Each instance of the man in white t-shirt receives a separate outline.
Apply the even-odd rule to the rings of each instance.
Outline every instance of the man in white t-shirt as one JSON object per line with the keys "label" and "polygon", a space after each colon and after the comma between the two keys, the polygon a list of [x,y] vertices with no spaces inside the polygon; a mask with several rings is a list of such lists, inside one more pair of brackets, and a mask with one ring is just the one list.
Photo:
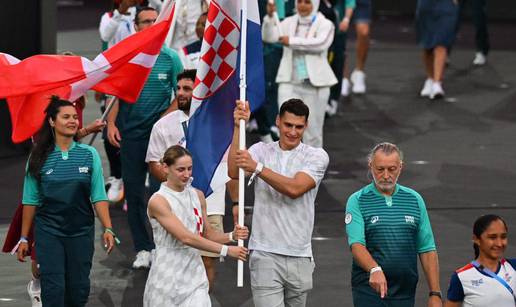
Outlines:
{"label": "man in white t-shirt", "polygon": [[248,105],[244,107],[241,102],[237,102],[237,106],[234,113],[235,127],[228,162],[229,176],[234,179],[238,178],[238,168],[244,169],[254,182],[255,197],[252,224],[252,230],[249,246],[251,253],[249,263],[251,275],[251,286],[255,307],[285,306],[305,306],[308,292],[312,287],[312,275],[314,267],[311,240],[314,222],[315,200],[319,186],[323,178],[329,162],[328,154],[321,148],[312,147],[301,142],[305,130],[308,124],[309,108],[299,99],[290,99],[282,104],[276,122],[280,132],[279,142],[269,143],[261,142],[253,145],[247,150],[239,150],[239,122],[242,118],[247,122],[250,114]]}
{"label": "man in white t-shirt", "polygon": [[[196,70],[185,70],[177,76],[177,88],[176,97],[178,109],[166,115],[153,125],[146,156],[146,161],[149,165],[149,171],[155,178],[161,182],[166,181],[166,175],[160,162],[166,150],[173,145],[180,145],[186,148],[186,136],[188,127],[189,113],[196,73]],[[225,213],[225,186],[216,190],[206,199],[207,203],[207,209],[208,221],[213,229],[223,232],[223,227],[222,218]],[[215,276],[215,262],[221,255],[202,251],[201,253],[206,270],[211,290],[213,289],[213,284]]]}

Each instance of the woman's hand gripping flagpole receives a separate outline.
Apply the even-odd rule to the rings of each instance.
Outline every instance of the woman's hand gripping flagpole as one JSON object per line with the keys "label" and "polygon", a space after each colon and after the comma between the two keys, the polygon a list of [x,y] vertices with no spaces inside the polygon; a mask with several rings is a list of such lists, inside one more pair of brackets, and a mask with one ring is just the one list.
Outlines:
{"label": "woman's hand gripping flagpole", "polygon": [[[116,98],[115,96],[110,96],[109,100],[107,101],[106,108],[103,114],[102,115],[101,120],[102,122],[106,122],[108,114],[109,114],[113,107],[115,102]],[[88,144],[89,145],[91,146],[96,138],[99,132],[95,132],[95,133],[91,138]]]}
{"label": "woman's hand gripping flagpole", "polygon": [[[246,80],[246,71],[247,23],[247,0],[242,0],[241,15],[241,29],[240,52],[240,101],[246,101],[246,89],[247,85]],[[239,188],[238,223],[242,228],[244,225],[244,210],[245,176],[245,171],[241,167],[239,170]],[[246,139],[245,120],[241,119],[239,127],[239,150],[246,150]],[[237,287],[243,287],[243,261],[239,260],[237,264]],[[238,246],[244,246],[244,240],[238,240]]]}

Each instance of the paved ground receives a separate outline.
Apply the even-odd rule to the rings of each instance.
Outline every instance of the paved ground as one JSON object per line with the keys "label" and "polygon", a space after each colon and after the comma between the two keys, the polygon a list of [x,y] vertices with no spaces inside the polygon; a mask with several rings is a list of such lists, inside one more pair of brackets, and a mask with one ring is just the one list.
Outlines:
{"label": "paved ground", "polygon": [[[516,175],[514,160],[516,144],[513,140],[516,133],[516,49],[500,36],[493,43],[494,48],[488,65],[482,68],[473,68],[470,64],[473,53],[469,39],[471,28],[465,27],[460,43],[454,51],[446,74],[445,89],[448,95],[445,101],[431,102],[418,98],[417,94],[424,79],[419,51],[410,38],[413,34],[410,22],[382,19],[377,22],[377,31],[368,63],[368,94],[343,101],[337,115],[327,121],[325,129],[325,146],[332,160],[318,195],[316,221],[313,236],[313,247],[317,266],[314,275],[314,289],[309,297],[308,306],[351,306],[350,275],[351,255],[346,245],[343,210],[345,201],[350,194],[369,182],[366,171],[365,154],[374,143],[385,140],[399,144],[405,153],[407,163],[399,182],[414,188],[422,194],[426,201],[438,246],[441,262],[441,286],[445,289],[451,272],[472,258],[471,227],[475,217],[485,213],[496,213],[505,217],[512,229],[516,215],[513,198]],[[115,227],[124,243],[107,258],[99,244],[96,251],[92,273],[92,289],[88,306],[140,306],[147,272],[131,270],[132,253],[125,215],[117,205],[111,211]],[[29,265],[17,263],[12,256],[0,254],[0,306],[25,306],[29,304],[25,290],[29,274]],[[10,217],[20,195],[24,158],[14,158],[0,161],[0,240],[4,237]],[[232,260],[219,265],[217,285],[213,294],[214,306],[252,306],[247,270],[245,277],[247,287],[236,289],[236,265]],[[93,57],[98,51],[98,37],[94,29],[59,32],[59,50],[72,50],[82,55]],[[417,295],[417,306],[424,306],[427,291],[426,284],[422,276]],[[98,109],[91,98],[85,116],[88,121],[98,116]],[[496,29],[515,32],[516,24],[497,24]],[[516,256],[516,246],[513,242],[508,249],[507,256]],[[101,147],[98,139],[94,146]]]}

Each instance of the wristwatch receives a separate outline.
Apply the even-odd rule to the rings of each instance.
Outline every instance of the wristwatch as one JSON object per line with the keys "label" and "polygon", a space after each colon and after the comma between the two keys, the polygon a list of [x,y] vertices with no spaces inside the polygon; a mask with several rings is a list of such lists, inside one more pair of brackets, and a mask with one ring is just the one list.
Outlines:
{"label": "wristwatch", "polygon": [[430,291],[429,293],[429,297],[434,296],[436,296],[442,299],[442,293],[439,291]]}

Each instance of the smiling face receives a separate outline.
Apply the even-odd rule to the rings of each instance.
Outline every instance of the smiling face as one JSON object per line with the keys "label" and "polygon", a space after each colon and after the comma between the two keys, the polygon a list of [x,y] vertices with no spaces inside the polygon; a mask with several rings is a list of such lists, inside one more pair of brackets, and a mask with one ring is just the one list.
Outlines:
{"label": "smiling face", "polygon": [[69,137],[73,137],[77,132],[79,126],[79,122],[78,115],[76,109],[72,106],[61,106],[57,114],[55,120],[49,119],[49,123],[54,130],[56,135],[59,135]]}
{"label": "smiling face", "polygon": [[287,111],[280,117],[276,118],[276,124],[279,130],[280,134],[280,140],[279,140],[281,148],[285,150],[289,150],[294,148],[298,146],[302,139],[303,135],[308,123],[305,116],[298,116],[294,114]]}
{"label": "smiling face", "polygon": [[473,241],[479,247],[480,256],[492,260],[500,260],[503,256],[505,250],[508,244],[507,231],[505,224],[500,219],[493,221],[479,237],[473,236]]}
{"label": "smiling face", "polygon": [[394,191],[398,178],[401,172],[402,167],[402,163],[399,155],[397,152],[393,152],[387,155],[386,153],[381,150],[377,150],[374,154],[370,163],[369,162],[369,167],[374,179],[376,187],[382,193],[391,195]]}
{"label": "smiling face", "polygon": [[188,78],[185,78],[178,80],[177,89],[176,96],[177,94],[178,109],[188,113],[190,109],[193,92],[194,83],[195,82]]}

